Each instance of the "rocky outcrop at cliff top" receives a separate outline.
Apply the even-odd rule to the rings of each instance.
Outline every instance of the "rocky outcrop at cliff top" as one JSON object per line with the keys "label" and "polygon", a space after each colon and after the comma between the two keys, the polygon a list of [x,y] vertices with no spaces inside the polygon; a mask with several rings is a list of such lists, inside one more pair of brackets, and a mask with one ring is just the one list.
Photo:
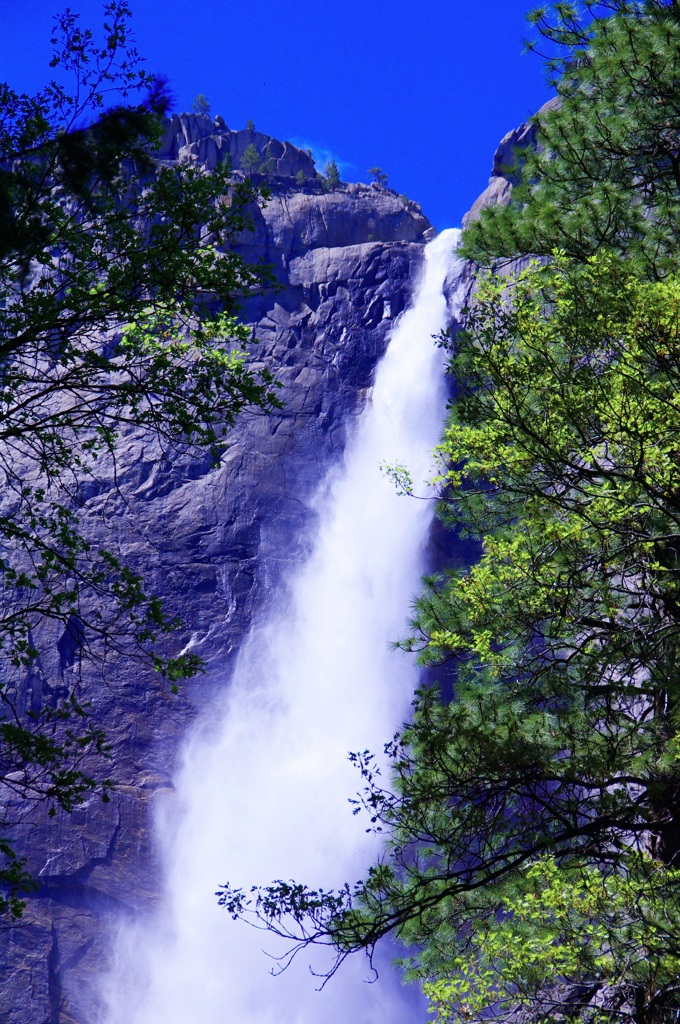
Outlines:
{"label": "rocky outcrop at cliff top", "polygon": [[[536,145],[537,135],[536,121],[533,119],[506,134],[495,151],[491,175],[487,186],[463,218],[462,225],[464,229],[473,220],[478,217],[481,210],[487,207],[500,204],[505,205],[509,204],[513,186],[518,185],[517,169],[521,162],[521,152]],[[554,109],[560,100],[556,97],[545,103],[537,113],[537,118],[544,112]]]}
{"label": "rocky outcrop at cliff top", "polygon": [[159,159],[174,162],[197,164],[210,170],[227,158],[234,170],[240,170],[245,150],[252,145],[257,150],[261,162],[272,161],[271,176],[278,178],[295,177],[301,172],[308,179],[315,180],[317,174],[313,159],[308,153],[288,142],[280,142],[270,136],[249,128],[238,131],[231,131],[220,116],[212,119],[206,115],[182,114],[173,116],[168,123],[158,154]]}
{"label": "rocky outcrop at cliff top", "polygon": [[[153,677],[123,663],[113,665],[104,685],[95,673],[85,675],[79,693],[113,744],[111,762],[103,770],[117,783],[110,804],[92,800],[73,813],[48,820],[39,810],[29,816],[15,836],[41,884],[20,923],[1,932],[0,1020],[18,1024],[91,1024],[96,1018],[96,978],[105,966],[115,916],[141,912],[156,900],[158,877],[152,841],[151,816],[155,798],[170,787],[178,744],[198,710],[207,706],[228,682],[232,660],[252,620],[274,592],[284,570],[305,557],[314,516],[311,499],[326,468],[342,455],[348,421],[361,405],[394,320],[407,306],[426,240],[433,231],[419,207],[380,185],[346,184],[325,192],[307,152],[254,131],[230,132],[221,120],[183,114],[171,120],[158,159],[188,161],[210,167],[228,155],[235,169],[251,143],[269,164],[270,202],[253,210],[253,231],[242,235],[235,245],[248,259],[270,262],[281,288],[249,299],[243,314],[254,327],[256,359],[267,363],[283,383],[284,409],[270,417],[251,413],[240,418],[219,466],[162,453],[137,432],[126,435],[116,469],[103,467],[89,486],[83,514],[90,535],[118,548],[124,560],[147,575],[150,585],[185,622],[179,646],[191,646],[207,663],[208,673],[173,697]],[[46,634],[42,657],[25,681],[24,702],[34,704],[53,687],[69,682],[60,636]]]}

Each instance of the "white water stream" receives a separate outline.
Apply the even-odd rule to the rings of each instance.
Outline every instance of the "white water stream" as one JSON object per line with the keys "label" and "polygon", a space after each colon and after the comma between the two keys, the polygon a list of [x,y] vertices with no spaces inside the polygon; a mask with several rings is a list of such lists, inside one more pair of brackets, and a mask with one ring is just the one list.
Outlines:
{"label": "white water stream", "polygon": [[431,451],[440,438],[446,405],[441,352],[431,339],[445,323],[444,279],[459,233],[446,230],[427,246],[423,273],[411,307],[399,320],[377,371],[373,395],[350,438],[343,466],[332,471],[316,499],[320,525],[310,560],[291,582],[283,607],[271,607],[268,620],[252,629],[222,705],[194,730],[185,747],[174,800],[157,826],[165,868],[164,903],[155,918],[121,926],[113,966],[104,984],[105,1024],[402,1024],[414,1019],[413,1001],[406,998],[396,973],[386,966],[376,984],[364,984],[370,973],[361,955],[351,959],[320,993],[308,965],[319,971],[330,963],[324,951],[305,950],[289,970],[274,978],[269,954],[280,955],[286,947],[273,937],[235,921],[217,904],[214,892],[223,881],[246,887],[282,877],[326,888],[361,878],[379,850],[379,838],[366,833],[367,817],[352,815],[348,801],[362,785],[357,771],[348,763],[348,751],[379,750],[406,718],[417,677],[412,657],[389,650],[389,642],[403,635],[411,599],[419,590],[424,544],[433,512],[432,503],[396,496],[394,484],[379,471],[381,462],[406,464],[419,494],[432,471]]}

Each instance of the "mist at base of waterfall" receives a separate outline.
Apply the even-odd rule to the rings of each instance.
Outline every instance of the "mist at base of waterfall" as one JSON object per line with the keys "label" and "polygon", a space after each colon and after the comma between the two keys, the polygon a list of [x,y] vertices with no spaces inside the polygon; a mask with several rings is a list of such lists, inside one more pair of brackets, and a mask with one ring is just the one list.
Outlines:
{"label": "mist at base of waterfall", "polygon": [[139,921],[120,921],[111,968],[102,983],[105,1024],[402,1024],[424,1016],[416,992],[405,990],[384,951],[377,982],[362,955],[352,956],[320,992],[321,977],[334,960],[329,950],[306,948],[280,976],[275,976],[288,945],[269,934],[235,921],[217,905],[215,891],[222,882],[245,888],[283,878],[326,889],[361,879],[380,851],[380,838],[366,831],[370,824],[365,814],[353,815],[349,800],[361,787],[361,777],[348,760],[348,751],[380,750],[407,717],[418,676],[413,657],[390,649],[389,643],[405,634],[411,599],[418,593],[434,502],[397,496],[393,482],[379,469],[384,462],[407,465],[418,494],[426,494],[433,468],[431,453],[442,432],[446,403],[442,354],[431,339],[445,324],[444,276],[451,265],[458,232],[445,231],[427,246],[422,274],[411,305],[395,325],[386,354],[378,365],[372,397],[350,435],[343,465],[331,470],[317,497],[318,530],[308,562],[273,600],[264,619],[252,628],[222,702],[210,708],[186,740],[174,792],[158,815],[157,838],[164,867],[163,901],[157,913]]}

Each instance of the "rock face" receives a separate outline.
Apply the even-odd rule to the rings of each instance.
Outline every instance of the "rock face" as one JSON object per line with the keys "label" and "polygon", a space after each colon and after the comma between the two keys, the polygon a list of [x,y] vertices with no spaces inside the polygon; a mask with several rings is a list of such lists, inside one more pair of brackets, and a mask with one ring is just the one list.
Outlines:
{"label": "rock face", "polygon": [[[219,467],[163,451],[133,431],[124,439],[119,464],[101,471],[82,513],[93,537],[105,535],[107,548],[117,545],[127,563],[143,572],[150,586],[184,622],[181,643],[202,655],[208,670],[174,697],[152,675],[120,662],[105,680],[85,675],[78,693],[111,741],[112,757],[101,771],[116,783],[109,804],[94,798],[70,814],[48,819],[38,808],[17,829],[14,839],[41,885],[19,923],[0,925],[0,1021],[16,1024],[93,1024],[97,1019],[97,981],[106,966],[117,916],[145,911],[159,898],[151,828],[154,800],[171,787],[179,743],[195,716],[228,682],[234,658],[255,616],[275,593],[285,571],[304,560],[315,515],[311,500],[328,467],[341,458],[348,426],[362,404],[394,320],[408,305],[426,242],[435,234],[419,207],[381,185],[343,184],[327,191],[308,153],[251,129],[231,132],[220,118],[181,114],[169,121],[158,159],[196,164],[209,170],[228,157],[238,176],[246,148],[254,146],[273,193],[267,206],[253,210],[253,230],[240,236],[235,246],[248,260],[270,263],[280,288],[251,299],[243,311],[257,338],[256,359],[271,367],[282,384],[283,409],[274,415],[244,414],[237,423]],[[465,226],[484,206],[508,201],[515,181],[510,166],[516,149],[534,143],[535,128],[524,124],[503,139],[495,155],[490,183],[463,220]],[[55,683],[70,681],[69,637],[56,635],[25,683],[24,706],[35,707]],[[451,274],[447,283],[451,323],[475,285],[472,271]],[[435,531],[435,560],[450,562],[450,541],[440,526]],[[461,560],[475,553],[460,549]]]}
{"label": "rock face", "polygon": [[[505,205],[509,203],[513,186],[518,184],[515,167],[518,154],[523,150],[536,145],[537,131],[534,121],[524,123],[504,136],[495,152],[491,175],[487,187],[476,200],[471,209],[463,218],[462,225],[464,229],[473,220],[479,216],[480,211],[486,207],[499,204]],[[557,96],[543,105],[536,116],[555,108],[559,101]]]}
{"label": "rock face", "polygon": [[[170,121],[159,158],[193,162],[210,167],[228,154],[235,168],[251,143],[268,164],[272,198],[266,208],[254,210],[254,232],[241,236],[237,247],[246,257],[271,263],[282,289],[252,299],[244,312],[257,337],[256,358],[267,363],[283,383],[284,410],[270,417],[250,414],[240,418],[219,467],[164,453],[134,432],[125,437],[117,471],[103,469],[82,512],[93,536],[105,535],[108,548],[115,542],[128,563],[143,570],[151,586],[184,621],[183,642],[205,658],[208,672],[173,697],[150,675],[120,663],[105,683],[93,675],[84,677],[79,692],[112,744],[112,759],[103,769],[116,783],[110,804],[94,798],[71,814],[48,819],[38,810],[17,831],[17,843],[41,883],[21,921],[0,935],[0,1020],[18,1024],[91,1024],[96,1019],[95,980],[107,961],[111,923],[120,910],[130,913],[153,904],[157,894],[150,826],[154,798],[171,784],[178,743],[196,713],[228,679],[231,662],[254,616],[273,592],[284,569],[305,556],[307,529],[313,519],[310,500],[327,466],[342,456],[348,419],[360,407],[393,322],[408,304],[424,243],[433,232],[420,209],[382,186],[350,184],[325,192],[307,153],[254,131],[230,132],[221,120],[186,114]],[[67,637],[56,637],[25,685],[24,701],[35,706],[45,688],[71,670]]]}

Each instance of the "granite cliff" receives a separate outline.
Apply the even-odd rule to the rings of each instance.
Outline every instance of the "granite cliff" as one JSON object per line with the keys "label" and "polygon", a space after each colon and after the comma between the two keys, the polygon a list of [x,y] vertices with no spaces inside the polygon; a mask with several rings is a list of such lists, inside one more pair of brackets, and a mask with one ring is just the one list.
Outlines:
{"label": "granite cliff", "polygon": [[[325,190],[307,153],[255,131],[230,132],[222,120],[184,114],[169,121],[159,160],[192,162],[209,169],[228,155],[236,169],[247,147],[254,144],[264,163],[273,195],[266,206],[253,209],[253,228],[236,241],[245,258],[271,263],[279,288],[250,299],[242,311],[257,338],[256,359],[267,362],[282,383],[283,410],[273,416],[245,415],[237,423],[219,467],[161,451],[140,434],[127,434],[118,465],[104,466],[89,485],[82,513],[92,538],[105,535],[131,565],[140,568],[184,624],[181,640],[204,658],[208,671],[174,697],[152,677],[122,663],[113,666],[104,684],[96,673],[85,673],[79,692],[111,742],[111,760],[104,770],[116,784],[109,804],[94,798],[71,814],[48,819],[38,807],[16,829],[16,841],[41,885],[19,923],[1,928],[0,1019],[17,1024],[88,1024],[93,1020],[95,980],[107,959],[112,923],[120,912],[131,913],[152,905],[158,893],[150,826],[155,797],[170,787],[178,744],[196,713],[228,679],[231,662],[254,616],[273,595],[284,568],[304,557],[306,528],[314,517],[310,500],[325,468],[341,457],[348,423],[362,402],[392,324],[407,305],[424,244],[434,232],[419,207],[380,185],[346,184]],[[24,682],[23,705],[36,707],[76,670],[65,636],[54,635]]]}
{"label": "granite cliff", "polygon": [[[417,203],[405,201],[383,185],[342,184],[329,190],[317,175],[310,154],[254,130],[230,131],[222,118],[180,114],[170,119],[157,159],[191,163],[209,170],[227,156],[238,170],[247,147],[254,145],[273,194],[267,205],[252,209],[253,227],[235,242],[245,259],[271,264],[278,287],[248,300],[242,311],[257,340],[254,357],[270,366],[282,383],[283,409],[271,416],[245,414],[237,422],[219,466],[161,450],[137,432],[126,436],[119,465],[104,467],[88,487],[83,513],[92,537],[101,535],[144,575],[184,623],[180,640],[203,657],[208,671],[173,695],[152,676],[118,663],[105,680],[86,672],[79,691],[111,741],[111,760],[103,769],[116,783],[110,804],[91,799],[71,814],[49,819],[36,808],[16,830],[17,845],[41,883],[20,922],[0,927],[0,1019],[15,1024],[89,1024],[96,1019],[97,979],[106,965],[116,919],[154,906],[159,889],[151,826],[155,799],[170,788],[180,742],[196,715],[228,681],[235,656],[254,618],[276,595],[284,571],[304,559],[315,514],[311,500],[326,468],[342,458],[348,428],[362,404],[395,319],[407,307],[426,243],[435,234]],[[27,676],[22,697],[25,706],[39,704],[76,670],[63,636],[53,635],[39,663]],[[491,180],[463,222],[490,203],[507,202],[515,180],[508,168],[515,147],[532,144],[534,128],[524,124],[503,139],[494,157]],[[470,270],[464,277],[452,274],[447,284],[452,327],[461,292],[475,285]],[[441,552],[450,541],[440,532],[432,539]]]}

